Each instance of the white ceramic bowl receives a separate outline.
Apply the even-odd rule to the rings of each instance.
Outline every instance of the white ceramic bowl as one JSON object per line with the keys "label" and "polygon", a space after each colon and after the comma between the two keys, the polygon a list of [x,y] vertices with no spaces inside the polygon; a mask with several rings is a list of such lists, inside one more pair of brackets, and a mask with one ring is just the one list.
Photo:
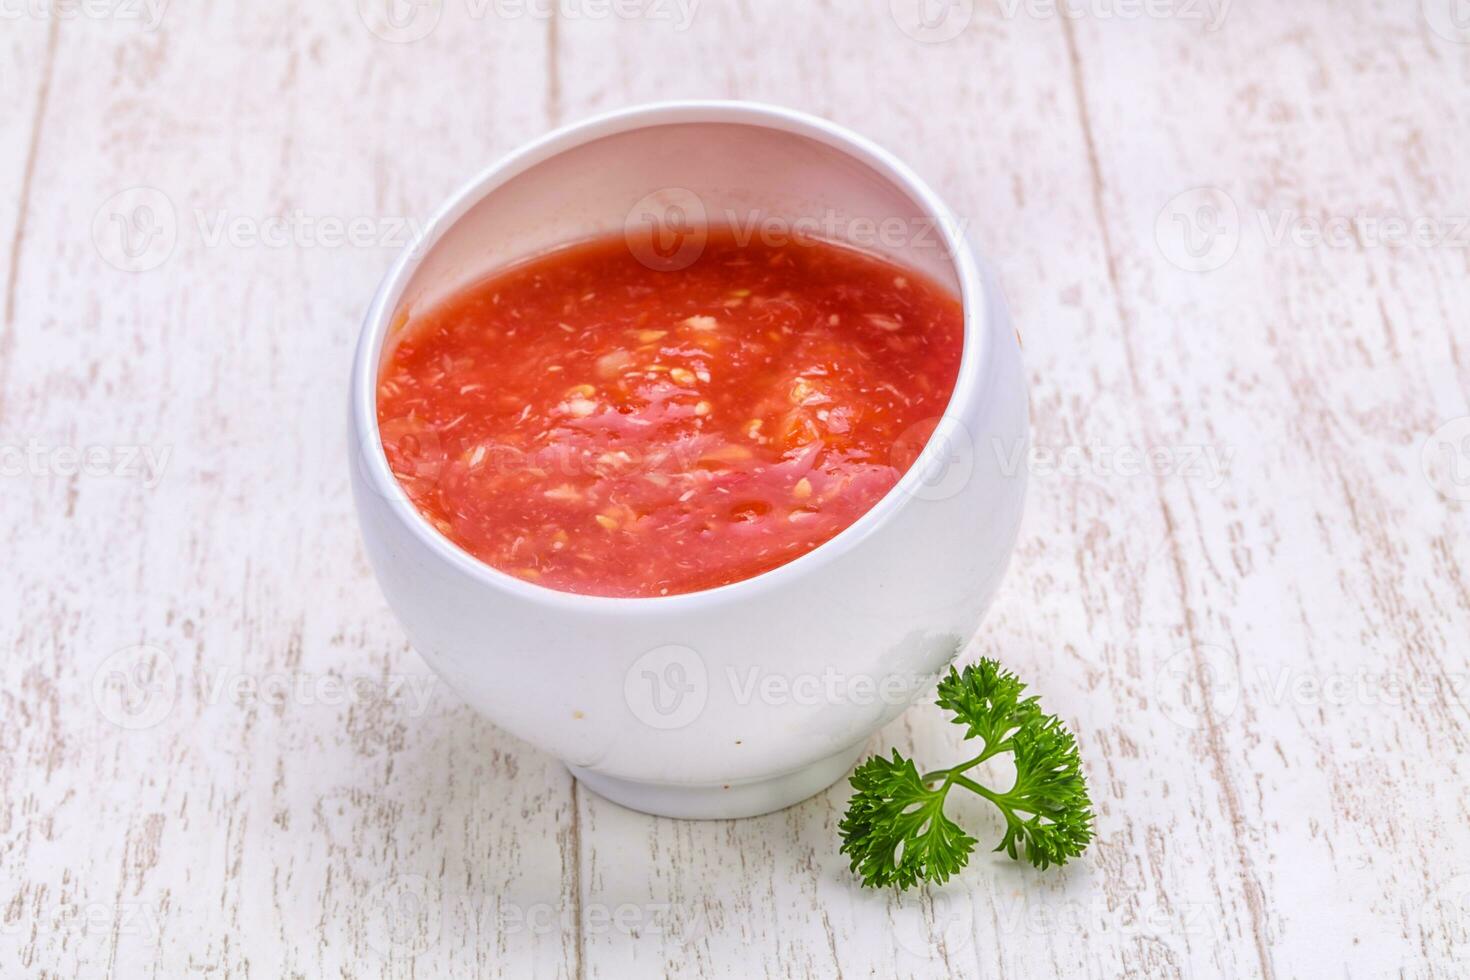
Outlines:
{"label": "white ceramic bowl", "polygon": [[[922,693],[974,632],[1007,567],[1022,512],[1028,439],[1027,403],[1018,345],[997,287],[981,271],[953,214],[909,168],[875,144],[823,120],[776,107],[737,102],[678,102],[620,111],[554,132],[492,166],[452,198],[419,241],[395,262],[368,311],[351,376],[352,483],[366,547],[385,596],[420,654],[464,699],[504,728],[565,761],[584,784],[618,803],[651,813],[685,817],[737,817],[780,809],[823,789],[848,771],[873,733]],[[622,231],[639,257],[677,269],[699,252],[704,226],[731,223],[772,236],[793,229],[853,244],[932,277],[962,297],[966,337],[958,381],[939,429],[899,485],[856,522],[818,549],[755,578],[698,593],[635,599],[584,596],[541,588],[488,567],[442,536],[406,500],[387,464],[377,427],[375,387],[384,355],[408,315],[499,267],[574,241]]]}

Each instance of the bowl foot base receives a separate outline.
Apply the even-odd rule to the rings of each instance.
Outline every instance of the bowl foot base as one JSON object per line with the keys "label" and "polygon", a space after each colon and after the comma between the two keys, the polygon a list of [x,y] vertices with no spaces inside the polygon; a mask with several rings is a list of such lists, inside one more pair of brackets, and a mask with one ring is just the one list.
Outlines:
{"label": "bowl foot base", "polygon": [[788,807],[822,791],[844,776],[862,754],[865,744],[861,742],[801,769],[775,777],[725,785],[695,785],[642,782],[618,778],[574,766],[567,767],[581,784],[601,796],[625,807],[652,815],[689,819],[729,819],[761,815]]}

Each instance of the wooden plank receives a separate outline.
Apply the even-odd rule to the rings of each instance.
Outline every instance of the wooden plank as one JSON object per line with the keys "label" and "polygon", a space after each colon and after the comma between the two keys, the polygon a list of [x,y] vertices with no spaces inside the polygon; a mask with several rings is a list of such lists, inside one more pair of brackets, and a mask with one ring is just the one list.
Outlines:
{"label": "wooden plank", "polygon": [[[560,919],[521,933],[495,932],[503,896],[562,894],[576,881],[568,774],[476,717],[436,685],[383,604],[360,550],[347,487],[344,438],[346,365],[362,311],[397,247],[395,217],[421,217],[468,174],[544,127],[544,107],[518,86],[545,73],[544,29],[445,21],[415,46],[378,42],[348,5],[171,10],[155,33],[88,18],[60,22],[51,95],[35,166],[7,372],[4,442],[45,446],[39,472],[6,480],[4,717],[0,972],[60,975],[329,975],[475,972],[518,977],[575,975],[578,950]],[[54,449],[92,446],[118,467],[130,446],[154,452],[160,473],[70,477]],[[334,247],[319,221],[372,221],[368,247]],[[156,649],[160,673],[137,675],[142,644]],[[46,27],[19,63],[42,70]],[[98,248],[89,235],[100,208],[104,213]]]}
{"label": "wooden plank", "polygon": [[[1463,297],[1465,247],[1389,248],[1357,234],[1339,248],[1275,242],[1272,229],[1360,215],[1453,221],[1462,195],[1464,136],[1429,122],[1461,108],[1440,93],[1464,85],[1465,49],[1437,41],[1409,5],[1339,17],[1312,6],[1268,11],[1241,7],[1211,42],[1184,46],[1177,23],[1140,36],[1115,23],[1079,22],[1067,34],[1094,157],[1093,204],[1109,254],[1097,314],[1126,357],[1110,403],[1092,402],[1092,411],[1128,411],[1150,444],[1202,443],[1235,449],[1228,477],[1215,491],[1197,481],[1161,480],[1152,488],[1166,532],[1166,576],[1177,591],[1172,643],[1192,651],[1182,662],[1169,659],[1170,645],[1139,645],[1135,684],[1166,663],[1201,699],[1192,754],[1176,769],[1199,807],[1219,817],[1195,825],[1209,837],[1160,832],[1159,864],[1211,860],[1212,901],[1228,909],[1229,963],[1211,948],[1190,949],[1189,969],[1294,976],[1338,970],[1356,975],[1451,973],[1441,894],[1470,857],[1454,798],[1463,794],[1423,779],[1426,762],[1454,784],[1465,733],[1463,670],[1448,646],[1467,626],[1464,587],[1447,570],[1466,561],[1462,506],[1434,493],[1419,468],[1423,442],[1446,417],[1465,414],[1465,376],[1453,335],[1464,327],[1443,292]],[[1220,188],[1241,215],[1234,255],[1207,274],[1176,269],[1180,233],[1207,231],[1199,186]],[[1152,741],[1168,734],[1130,715],[1126,737]],[[1158,230],[1165,206],[1189,222]]]}

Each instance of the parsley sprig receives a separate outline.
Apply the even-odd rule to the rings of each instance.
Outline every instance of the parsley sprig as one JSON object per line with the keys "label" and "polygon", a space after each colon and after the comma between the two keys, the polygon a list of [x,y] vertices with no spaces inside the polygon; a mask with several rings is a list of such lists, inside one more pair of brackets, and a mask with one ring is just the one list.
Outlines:
{"label": "parsley sprig", "polygon": [[[864,886],[909,888],[922,879],[941,884],[966,865],[976,842],[943,812],[949,790],[958,785],[992,802],[1004,816],[1007,831],[996,848],[1019,860],[1020,850],[1040,870],[1081,855],[1093,837],[1093,813],[1074,737],[1055,716],[1043,714],[1036,697],[1021,697],[1026,685],[995,661],[986,659],[959,672],[954,669],[939,683],[937,705],[954,713],[953,723],[966,726],[965,739],[980,739],[981,749],[975,757],[950,768],[920,774],[913,761],[893,750],[891,758],[876,755],[858,767],[849,781],[856,791],[839,826],[843,848]],[[983,786],[965,773],[1003,752],[1012,752],[1016,773],[1015,785],[1003,792]]]}

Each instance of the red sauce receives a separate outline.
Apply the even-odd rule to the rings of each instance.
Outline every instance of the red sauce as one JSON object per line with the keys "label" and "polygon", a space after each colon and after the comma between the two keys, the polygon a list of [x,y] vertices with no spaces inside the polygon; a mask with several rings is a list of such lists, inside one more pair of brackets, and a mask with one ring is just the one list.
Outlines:
{"label": "red sauce", "polygon": [[645,268],[619,239],[580,245],[510,268],[412,319],[383,369],[378,388],[378,418],[391,468],[421,513],[458,546],[500,570],[556,590],[636,598],[697,591],[750,578],[809,552],[851,524],[893,487],[942,416],[956,378],[962,346],[962,307],[951,293],[915,273],[844,248],[808,240],[769,245],[713,233],[698,262],[674,273]]}

